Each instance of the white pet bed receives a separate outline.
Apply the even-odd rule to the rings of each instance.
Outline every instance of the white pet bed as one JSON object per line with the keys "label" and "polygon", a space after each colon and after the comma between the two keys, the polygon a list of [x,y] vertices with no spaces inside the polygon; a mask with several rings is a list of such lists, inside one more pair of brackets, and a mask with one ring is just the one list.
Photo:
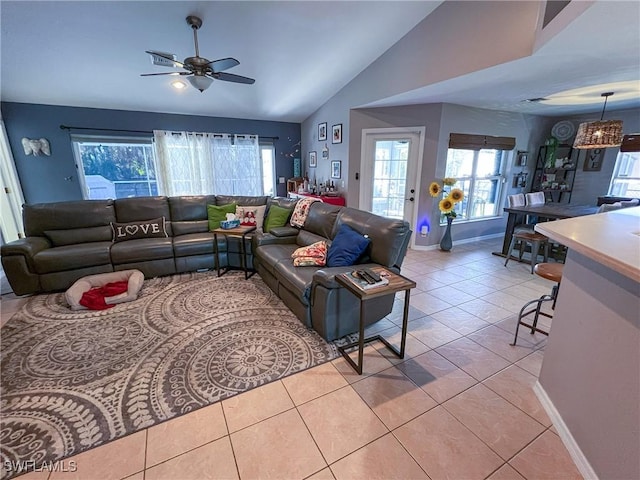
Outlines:
{"label": "white pet bed", "polygon": [[134,270],[127,270],[93,275],[84,277],[76,281],[65,293],[65,298],[67,302],[72,310],[79,310],[88,309],[79,303],[84,293],[92,288],[101,287],[109,283],[124,281],[128,281],[128,288],[126,292],[110,297],[105,297],[105,304],[112,305],[132,301],[136,299],[144,280],[144,275],[141,271],[133,269]]}

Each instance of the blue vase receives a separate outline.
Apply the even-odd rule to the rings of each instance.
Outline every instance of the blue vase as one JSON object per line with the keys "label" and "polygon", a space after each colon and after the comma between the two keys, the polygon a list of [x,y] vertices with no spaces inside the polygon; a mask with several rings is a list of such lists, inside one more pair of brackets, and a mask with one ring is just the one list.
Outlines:
{"label": "blue vase", "polygon": [[447,216],[447,225],[443,236],[440,243],[440,249],[443,251],[450,251],[452,248],[451,225],[454,217]]}

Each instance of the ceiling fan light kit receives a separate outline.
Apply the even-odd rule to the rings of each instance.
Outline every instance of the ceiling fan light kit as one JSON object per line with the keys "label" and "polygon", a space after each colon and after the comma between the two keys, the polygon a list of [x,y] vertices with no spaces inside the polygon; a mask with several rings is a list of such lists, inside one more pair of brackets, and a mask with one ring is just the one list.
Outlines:
{"label": "ceiling fan light kit", "polygon": [[[252,84],[256,81],[251,78],[223,72],[240,64],[239,60],[230,57],[211,61],[199,55],[199,48],[198,44],[197,31],[202,25],[202,21],[199,17],[193,16],[187,16],[186,21],[191,27],[193,31],[195,52],[195,56],[188,57],[182,62],[177,61],[176,56],[170,53],[155,51],[146,51],[152,58],[152,62],[156,65],[182,68],[186,71],[161,73],[141,74],[141,76],[175,75],[186,76],[190,84],[202,93],[210,86],[214,79],[235,83]],[[181,82],[172,82],[173,87],[180,89],[176,84]]]}
{"label": "ceiling fan light kit", "polygon": [[612,120],[604,121],[603,119],[608,97],[613,95],[613,91],[600,94],[605,100],[600,121],[586,122],[580,124],[574,142],[574,148],[581,149],[590,149],[621,146],[623,135],[622,129],[623,125],[621,120]]}

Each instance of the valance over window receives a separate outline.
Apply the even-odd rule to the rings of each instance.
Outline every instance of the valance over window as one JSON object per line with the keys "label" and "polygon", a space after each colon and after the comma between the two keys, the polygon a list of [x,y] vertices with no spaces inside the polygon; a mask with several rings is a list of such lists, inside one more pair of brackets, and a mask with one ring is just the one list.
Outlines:
{"label": "valance over window", "polygon": [[512,137],[503,137],[454,133],[450,133],[449,148],[455,149],[478,150],[484,149],[501,150],[511,150],[515,148],[516,140]]}
{"label": "valance over window", "polygon": [[636,152],[640,151],[640,133],[624,135],[620,148],[620,152]]}

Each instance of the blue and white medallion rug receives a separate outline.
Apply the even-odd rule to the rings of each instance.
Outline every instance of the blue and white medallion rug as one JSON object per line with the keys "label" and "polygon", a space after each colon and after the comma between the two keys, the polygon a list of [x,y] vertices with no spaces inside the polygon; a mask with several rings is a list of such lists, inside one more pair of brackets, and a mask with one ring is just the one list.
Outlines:
{"label": "blue and white medallion rug", "polygon": [[70,311],[62,293],[34,296],[1,330],[1,356],[0,447],[3,479],[12,476],[5,466],[22,461],[36,465],[59,460],[259,386],[339,357],[335,346],[326,342],[314,331],[306,328],[257,276],[244,280],[243,274],[231,272],[219,278],[214,273],[194,273],[146,280],[137,300],[102,311]]}

